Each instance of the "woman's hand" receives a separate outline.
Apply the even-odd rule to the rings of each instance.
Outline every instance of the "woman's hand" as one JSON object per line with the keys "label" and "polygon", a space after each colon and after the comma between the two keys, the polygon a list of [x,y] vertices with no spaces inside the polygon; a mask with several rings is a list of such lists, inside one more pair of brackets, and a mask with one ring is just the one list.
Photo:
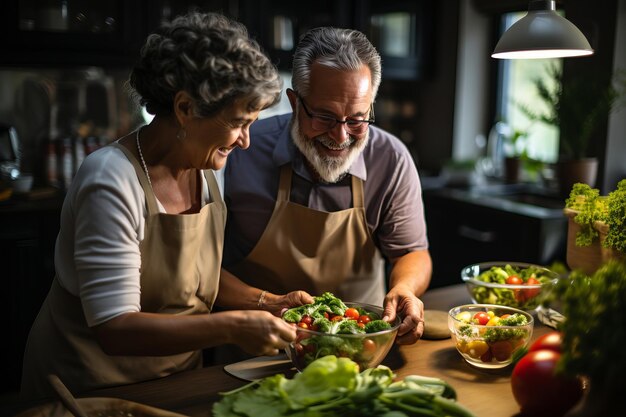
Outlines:
{"label": "woman's hand", "polygon": [[283,295],[277,295],[269,293],[265,293],[264,302],[260,307],[264,310],[268,311],[275,316],[280,317],[284,309],[296,307],[305,304],[309,304],[314,302],[313,296],[304,291],[293,291]]}
{"label": "woman's hand", "polygon": [[266,311],[246,310],[244,311],[234,311],[220,314],[227,314],[233,317],[232,324],[228,337],[228,342],[236,344],[241,347],[244,351],[252,355],[259,355],[273,356],[278,354],[280,349],[285,349],[296,337],[296,329],[292,326],[281,319],[274,316]]}
{"label": "woman's hand", "polygon": [[400,286],[395,286],[386,296],[384,302],[384,309],[383,320],[390,322],[394,321],[397,315],[402,318],[402,322],[399,328],[396,343],[403,345],[415,343],[422,335],[424,331],[424,306],[422,301],[414,295],[410,289],[406,289]]}

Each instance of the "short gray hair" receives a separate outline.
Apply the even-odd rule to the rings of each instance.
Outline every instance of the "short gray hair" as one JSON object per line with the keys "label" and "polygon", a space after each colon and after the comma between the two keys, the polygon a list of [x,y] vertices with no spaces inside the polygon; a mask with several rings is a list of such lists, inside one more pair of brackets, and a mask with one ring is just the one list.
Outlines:
{"label": "short gray hair", "polygon": [[308,31],[301,39],[295,52],[293,62],[292,85],[295,91],[306,97],[309,93],[310,71],[312,64],[316,62],[328,67],[340,70],[348,70],[352,71],[360,69],[363,64],[370,68],[373,95],[375,99],[381,79],[381,59],[379,53],[363,33],[356,30],[327,27],[319,27]]}
{"label": "short gray hair", "polygon": [[174,97],[180,91],[185,91],[194,99],[196,116],[204,117],[210,116],[239,98],[249,99],[248,110],[257,110],[278,103],[282,87],[282,81],[276,69],[255,41],[250,39],[246,27],[222,15],[214,13],[201,13],[194,11],[185,15],[177,17],[170,23],[165,23],[147,39],[141,50],[139,59],[132,71],[129,82],[140,102],[150,114],[169,114],[173,112]]}

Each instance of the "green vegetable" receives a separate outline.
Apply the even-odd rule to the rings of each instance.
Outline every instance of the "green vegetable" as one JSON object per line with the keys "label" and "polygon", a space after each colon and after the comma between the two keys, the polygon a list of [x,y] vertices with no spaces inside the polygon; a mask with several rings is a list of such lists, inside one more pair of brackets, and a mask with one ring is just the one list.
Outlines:
{"label": "green vegetable", "polygon": [[388,367],[382,366],[365,370],[359,373],[357,364],[346,358],[338,358],[334,356],[327,356],[315,361],[290,381],[281,374],[265,378],[229,392],[221,393],[222,399],[213,405],[212,412],[215,417],[279,417],[283,416],[300,417],[329,417],[333,416],[352,417],[374,417],[453,416],[473,417],[472,413],[456,402],[456,391],[442,379],[411,375],[400,381],[393,382],[394,375]]}
{"label": "green vegetable", "polygon": [[526,325],[528,322],[527,317],[522,314],[516,313],[511,315],[500,320],[499,323],[500,326],[517,326]]}
{"label": "green vegetable", "polygon": [[374,333],[390,329],[392,327],[389,323],[382,320],[373,320],[366,324],[364,329],[366,333]]}
{"label": "green vegetable", "polygon": [[576,246],[590,246],[594,240],[598,238],[598,233],[594,226],[594,221],[604,221],[607,215],[606,208],[603,198],[599,194],[599,190],[590,187],[589,185],[581,183],[575,183],[569,197],[566,201],[566,207],[578,212],[573,220],[580,226],[580,230],[576,235]]}
{"label": "green vegetable", "polygon": [[558,329],[563,332],[562,353],[558,368],[569,375],[585,375],[591,378],[592,387],[595,381],[606,389],[623,388],[623,378],[626,373],[626,357],[623,352],[626,342],[626,263],[613,260],[605,264],[590,276],[579,270],[573,271],[568,278],[559,281],[546,303],[547,305],[556,302],[562,306],[560,310],[566,318]]}
{"label": "green vegetable", "polygon": [[304,315],[310,316],[315,320],[323,317],[324,312],[343,316],[348,307],[338,298],[331,293],[327,292],[319,296],[314,298],[314,302],[310,304],[307,304],[290,309],[285,312],[282,317],[286,322],[296,323],[300,321]]}
{"label": "green vegetable", "polygon": [[569,197],[566,201],[566,207],[576,211],[577,213],[574,220],[581,228],[576,237],[576,246],[590,246],[599,235],[594,223],[599,221],[605,223],[608,227],[608,232],[606,238],[602,243],[603,247],[617,250],[626,253],[626,178],[618,183],[617,188],[606,196],[600,196],[599,191],[586,184],[577,183],[573,187]]}
{"label": "green vegetable", "polygon": [[[361,328],[357,323],[357,321],[353,320],[343,320],[339,322],[338,327],[336,333],[339,334],[357,334],[364,333],[367,331]],[[388,323],[384,322],[388,327],[386,328],[390,328],[390,325]],[[372,322],[368,323],[369,324]]]}
{"label": "green vegetable", "polygon": [[607,236],[603,243],[603,247],[612,248],[622,252],[626,252],[626,178],[618,182],[617,189],[607,195],[606,204],[607,213],[605,223],[609,226]]}

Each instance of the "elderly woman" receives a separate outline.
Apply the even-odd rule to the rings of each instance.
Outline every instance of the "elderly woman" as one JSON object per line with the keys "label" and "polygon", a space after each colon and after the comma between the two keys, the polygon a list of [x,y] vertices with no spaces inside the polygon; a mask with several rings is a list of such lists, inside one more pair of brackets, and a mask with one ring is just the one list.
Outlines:
{"label": "elderly woman", "polygon": [[[192,13],[173,20],[148,37],[129,82],[149,112],[155,115],[152,122],[87,157],[76,176],[63,204],[55,257],[57,275],[29,336],[25,353],[22,393],[26,399],[50,395],[46,374],[57,374],[73,392],[77,392],[150,379],[201,366],[201,349],[227,343],[238,345],[252,355],[273,355],[295,338],[295,329],[277,317],[281,309],[313,301],[309,294],[297,291],[281,296],[250,287],[220,268],[226,211],[213,170],[222,168],[232,149],[249,147],[249,129],[261,110],[277,102],[282,85],[276,70],[242,26],[220,15]],[[214,303],[226,310],[209,315]]]}

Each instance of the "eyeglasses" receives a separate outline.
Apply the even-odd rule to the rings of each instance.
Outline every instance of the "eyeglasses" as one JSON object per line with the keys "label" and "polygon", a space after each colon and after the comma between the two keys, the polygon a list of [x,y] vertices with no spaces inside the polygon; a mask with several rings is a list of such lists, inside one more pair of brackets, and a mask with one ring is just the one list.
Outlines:
{"label": "eyeglasses", "polygon": [[370,111],[371,119],[354,119],[338,120],[333,117],[325,115],[311,113],[304,102],[300,95],[297,96],[301,103],[306,114],[312,121],[311,126],[314,130],[323,131],[328,131],[334,128],[338,124],[344,124],[346,130],[349,134],[356,135],[361,135],[366,132],[370,124],[375,122],[374,115],[373,105],[370,106]]}

